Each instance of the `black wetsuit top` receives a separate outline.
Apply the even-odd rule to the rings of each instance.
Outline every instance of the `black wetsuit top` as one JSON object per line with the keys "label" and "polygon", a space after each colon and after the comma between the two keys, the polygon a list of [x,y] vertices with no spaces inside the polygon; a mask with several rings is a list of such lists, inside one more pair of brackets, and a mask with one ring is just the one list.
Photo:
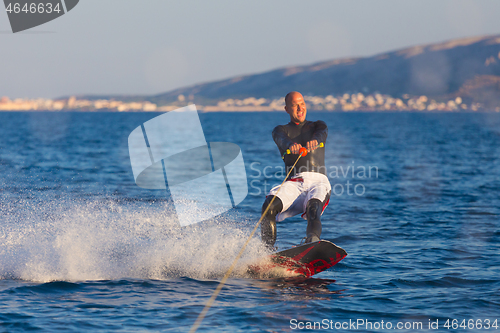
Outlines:
{"label": "black wetsuit top", "polygon": [[[285,154],[287,149],[294,144],[298,143],[305,147],[310,140],[317,140],[318,144],[322,143],[326,143],[328,133],[328,129],[326,123],[322,121],[304,121],[303,123],[297,124],[293,122],[275,127],[272,133],[273,138],[279,149],[281,156],[284,156],[284,160],[287,171],[291,168],[298,158],[298,154]],[[318,172],[326,175],[325,158],[325,147],[317,148],[314,152],[309,152],[305,157],[301,157],[294,169],[291,173],[290,177],[297,173],[304,172]]]}

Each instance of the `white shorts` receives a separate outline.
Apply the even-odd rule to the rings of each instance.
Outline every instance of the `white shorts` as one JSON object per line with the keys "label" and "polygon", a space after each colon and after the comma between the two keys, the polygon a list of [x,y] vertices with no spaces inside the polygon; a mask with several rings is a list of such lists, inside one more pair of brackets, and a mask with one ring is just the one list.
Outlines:
{"label": "white shorts", "polygon": [[303,172],[293,176],[291,179],[286,181],[279,190],[279,185],[272,188],[268,195],[275,195],[282,201],[283,209],[276,217],[276,221],[282,221],[286,218],[301,214],[304,219],[307,219],[306,214],[306,210],[307,202],[311,199],[319,199],[323,204],[323,212],[328,204],[331,191],[331,186],[327,177],[323,174],[315,172]]}

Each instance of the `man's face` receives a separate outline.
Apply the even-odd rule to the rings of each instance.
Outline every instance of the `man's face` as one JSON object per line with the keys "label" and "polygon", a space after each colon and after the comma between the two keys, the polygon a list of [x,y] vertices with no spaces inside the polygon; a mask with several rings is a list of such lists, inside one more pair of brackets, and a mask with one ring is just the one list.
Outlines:
{"label": "man's face", "polygon": [[289,97],[288,102],[285,107],[286,112],[290,115],[291,121],[297,123],[301,123],[305,121],[307,111],[305,102],[302,95],[299,93],[295,93]]}

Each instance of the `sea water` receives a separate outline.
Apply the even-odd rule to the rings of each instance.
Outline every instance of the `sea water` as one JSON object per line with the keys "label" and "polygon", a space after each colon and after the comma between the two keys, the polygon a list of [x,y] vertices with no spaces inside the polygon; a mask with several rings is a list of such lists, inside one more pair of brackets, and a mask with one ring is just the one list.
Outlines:
{"label": "sea water", "polygon": [[[94,332],[188,332],[257,222],[266,191],[283,180],[282,160],[270,134],[274,126],[288,122],[287,113],[200,113],[200,118],[207,142],[233,142],[241,147],[247,174],[250,194],[237,208],[202,223],[180,228],[168,191],[142,189],[135,185],[126,142],[131,131],[159,113],[86,113],[0,112],[0,331]],[[335,267],[307,280],[287,279],[263,280],[247,278],[244,273],[244,263],[265,255],[257,234],[252,238],[234,275],[230,278],[197,331],[202,332],[271,332],[300,330],[377,332],[410,331],[500,331],[500,114],[463,113],[308,113],[308,120],[324,120],[330,129],[325,151],[327,172],[333,187],[330,203],[323,215],[323,237],[346,249],[348,256]],[[298,244],[305,235],[306,222],[298,216],[279,223],[277,248],[282,249]]]}

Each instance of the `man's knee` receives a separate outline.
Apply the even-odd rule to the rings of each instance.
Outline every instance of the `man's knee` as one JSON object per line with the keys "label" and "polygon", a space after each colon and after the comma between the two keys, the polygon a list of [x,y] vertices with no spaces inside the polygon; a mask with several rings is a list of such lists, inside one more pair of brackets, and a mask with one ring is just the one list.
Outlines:
{"label": "man's knee", "polygon": [[276,225],[276,215],[282,211],[283,207],[282,201],[278,197],[272,196],[268,196],[265,201],[262,207],[262,214],[265,215],[261,223],[261,234],[263,242],[271,249],[276,241],[277,234]]}
{"label": "man's knee", "polygon": [[322,212],[322,202],[318,199],[310,199],[307,204],[306,209],[307,216],[308,220],[319,220]]}
{"label": "man's knee", "polygon": [[[283,208],[282,200],[278,197],[270,195],[266,199],[262,207],[262,214],[266,213],[265,218],[273,220],[275,220],[277,214],[281,212]],[[269,205],[269,209],[267,211],[266,210]],[[272,199],[275,198],[274,200]]]}

